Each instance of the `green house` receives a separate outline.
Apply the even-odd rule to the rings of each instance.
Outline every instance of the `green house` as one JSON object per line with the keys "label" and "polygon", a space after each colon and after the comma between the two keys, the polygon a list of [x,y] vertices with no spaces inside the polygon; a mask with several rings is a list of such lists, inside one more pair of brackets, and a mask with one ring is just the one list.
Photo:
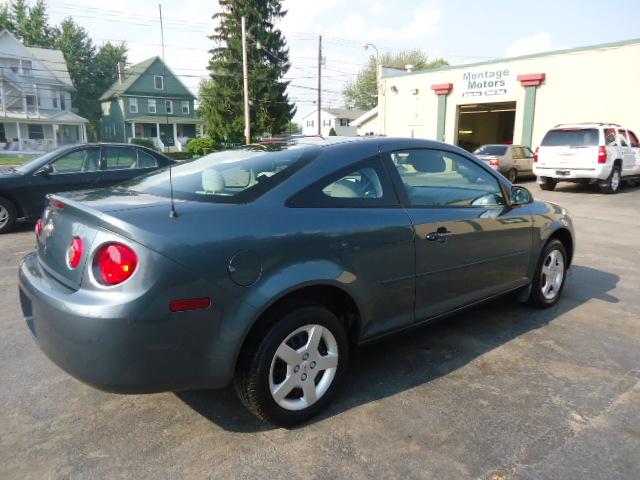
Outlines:
{"label": "green house", "polygon": [[196,118],[194,106],[195,97],[180,80],[159,57],[153,57],[137,64],[126,70],[119,68],[118,80],[100,97],[102,111],[101,128],[101,136],[103,141],[130,143],[133,138],[143,138],[151,140],[159,150],[182,151],[190,138],[194,138],[202,122]]}

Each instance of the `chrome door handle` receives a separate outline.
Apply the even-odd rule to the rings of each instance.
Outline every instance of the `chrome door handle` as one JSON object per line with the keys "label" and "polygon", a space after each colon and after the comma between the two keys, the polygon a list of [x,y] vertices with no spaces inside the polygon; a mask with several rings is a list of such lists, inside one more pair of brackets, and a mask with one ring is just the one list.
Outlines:
{"label": "chrome door handle", "polygon": [[441,244],[446,243],[449,237],[453,234],[445,228],[440,227],[436,232],[432,232],[426,235],[425,239],[429,241],[436,241]]}

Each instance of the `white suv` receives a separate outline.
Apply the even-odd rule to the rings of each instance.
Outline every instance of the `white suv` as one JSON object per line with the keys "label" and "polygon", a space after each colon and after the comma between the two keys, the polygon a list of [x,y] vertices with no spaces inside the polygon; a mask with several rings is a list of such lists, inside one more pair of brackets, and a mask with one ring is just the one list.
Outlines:
{"label": "white suv", "polygon": [[614,193],[618,191],[622,181],[634,181],[640,179],[640,143],[635,133],[616,124],[606,123],[587,123],[583,124],[561,124],[548,131],[535,153],[533,171],[542,190],[553,190],[558,182],[562,181],[588,183],[597,183],[603,192]]}

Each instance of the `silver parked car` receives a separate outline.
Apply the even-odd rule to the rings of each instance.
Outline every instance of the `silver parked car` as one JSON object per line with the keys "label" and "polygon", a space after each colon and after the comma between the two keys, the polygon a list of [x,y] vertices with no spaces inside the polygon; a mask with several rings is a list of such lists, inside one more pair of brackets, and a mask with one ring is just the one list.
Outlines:
{"label": "silver parked car", "polygon": [[474,153],[478,158],[504,175],[511,183],[515,183],[520,176],[529,175],[533,175],[533,167],[534,155],[528,146],[518,145],[490,144],[481,146]]}

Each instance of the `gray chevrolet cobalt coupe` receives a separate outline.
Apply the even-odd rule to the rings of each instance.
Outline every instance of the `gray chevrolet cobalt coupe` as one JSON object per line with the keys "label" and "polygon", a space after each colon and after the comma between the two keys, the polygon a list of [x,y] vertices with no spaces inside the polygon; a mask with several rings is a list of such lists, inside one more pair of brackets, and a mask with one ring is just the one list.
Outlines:
{"label": "gray chevrolet cobalt coupe", "polygon": [[20,268],[20,298],[25,320],[41,349],[60,367],[90,385],[111,392],[138,393],[221,387],[233,382],[242,401],[258,417],[278,425],[291,425],[310,419],[330,402],[345,379],[350,356],[355,345],[443,317],[513,291],[533,307],[548,307],[558,302],[574,250],[573,223],[562,206],[533,200],[530,194],[458,147],[426,140],[370,138],[258,146],[216,153],[186,164],[152,173],[111,189],[48,196],[48,205],[36,227],[37,250],[24,258]]}

